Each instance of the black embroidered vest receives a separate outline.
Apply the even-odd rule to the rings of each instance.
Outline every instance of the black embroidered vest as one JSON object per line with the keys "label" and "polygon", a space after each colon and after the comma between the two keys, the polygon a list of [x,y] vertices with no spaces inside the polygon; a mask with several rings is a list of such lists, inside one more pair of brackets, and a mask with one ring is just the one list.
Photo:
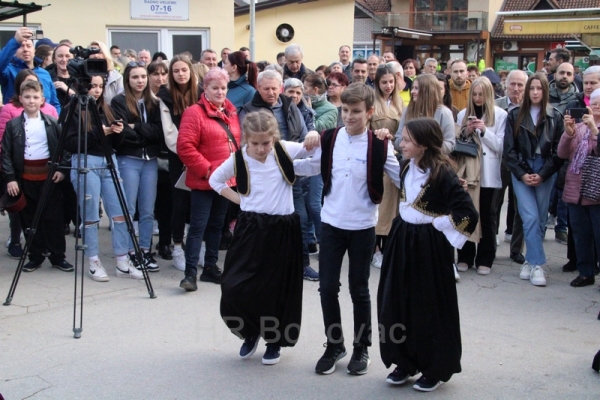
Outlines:
{"label": "black embroidered vest", "polygon": [[[367,185],[370,199],[375,204],[380,204],[383,196],[383,182],[384,166],[387,158],[388,140],[380,140],[375,137],[373,131],[369,130],[367,134],[368,141],[367,160]],[[323,131],[321,138],[322,157],[321,160],[321,172],[324,184],[323,191],[323,196],[328,195],[331,189],[331,175],[333,159],[333,149],[338,132],[341,128],[336,128]]]}
{"label": "black embroidered vest", "polygon": [[[243,157],[242,151],[240,148],[235,154],[234,170],[236,179],[237,191],[240,195],[248,196],[250,193],[250,178],[247,164]],[[293,185],[295,181],[295,175],[293,165],[293,161],[285,149],[279,141],[275,141],[273,146],[275,151],[275,158],[284,179],[288,184]]]}

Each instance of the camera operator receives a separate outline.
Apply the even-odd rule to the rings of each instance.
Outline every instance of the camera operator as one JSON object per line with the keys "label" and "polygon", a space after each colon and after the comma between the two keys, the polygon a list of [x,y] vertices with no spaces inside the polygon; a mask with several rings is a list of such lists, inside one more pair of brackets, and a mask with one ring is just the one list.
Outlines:
{"label": "camera operator", "polygon": [[44,97],[48,103],[54,106],[60,115],[61,107],[50,75],[45,69],[34,65],[34,60],[33,33],[28,27],[21,27],[15,32],[15,36],[9,40],[0,53],[0,85],[2,89],[3,100],[7,101],[12,98],[15,91],[14,85],[16,76],[18,72],[24,69],[28,69],[32,70],[36,73],[43,88]]}

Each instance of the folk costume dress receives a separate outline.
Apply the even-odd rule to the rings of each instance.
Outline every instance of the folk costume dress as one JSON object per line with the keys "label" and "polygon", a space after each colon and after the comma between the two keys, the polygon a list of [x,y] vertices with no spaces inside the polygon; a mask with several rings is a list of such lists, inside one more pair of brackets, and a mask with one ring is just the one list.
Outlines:
{"label": "folk costume dress", "polygon": [[399,212],[393,223],[384,254],[378,291],[378,317],[380,329],[380,351],[383,362],[389,368],[393,363],[413,376],[419,371],[431,381],[448,381],[453,374],[461,371],[460,361],[462,349],[456,287],[453,268],[454,253],[453,247],[461,248],[470,236],[478,222],[478,215],[468,194],[459,183],[456,175],[450,171],[442,171],[435,182],[429,182],[429,171],[421,171],[412,160],[403,164],[401,175],[401,194]]}
{"label": "folk costume dress", "polygon": [[227,159],[212,175],[209,182],[213,189],[219,193],[227,187],[226,182],[235,175],[241,199],[240,210],[232,240],[226,256],[221,285],[222,295],[220,309],[223,320],[233,333],[244,338],[261,336],[265,341],[283,346],[294,346],[299,337],[302,309],[303,272],[302,251],[302,236],[299,217],[294,211],[292,188],[295,178],[292,159],[310,156],[315,151],[307,151],[301,143],[277,141],[263,163],[247,155],[247,145]]}

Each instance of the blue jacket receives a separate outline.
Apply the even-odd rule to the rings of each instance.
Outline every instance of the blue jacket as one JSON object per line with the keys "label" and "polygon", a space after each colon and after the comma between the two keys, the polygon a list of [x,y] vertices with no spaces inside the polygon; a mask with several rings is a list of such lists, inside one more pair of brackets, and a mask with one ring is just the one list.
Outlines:
{"label": "blue jacket", "polygon": [[257,90],[248,83],[246,75],[242,75],[241,77],[234,81],[229,81],[228,86],[227,98],[238,110],[245,104],[251,102],[256,91]]}
{"label": "blue jacket", "polygon": [[[11,38],[6,45],[0,52],[0,85],[2,89],[3,102],[6,104],[15,93],[15,89],[14,85],[17,74],[22,70],[28,68],[26,63],[14,56],[20,45],[14,38]],[[44,69],[37,66],[32,69],[37,75],[44,91],[44,96],[47,102],[55,107],[60,115],[61,107],[50,74]]]}

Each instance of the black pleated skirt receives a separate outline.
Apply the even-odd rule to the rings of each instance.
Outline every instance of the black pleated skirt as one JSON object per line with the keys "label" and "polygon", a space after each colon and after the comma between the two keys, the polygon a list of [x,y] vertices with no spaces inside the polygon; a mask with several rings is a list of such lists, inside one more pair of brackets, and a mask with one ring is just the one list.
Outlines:
{"label": "black pleated skirt", "polygon": [[386,246],[382,266],[377,298],[380,335],[380,351],[383,362],[389,368],[393,363],[413,375],[420,371],[428,378],[434,380],[448,381],[452,375],[461,371],[460,361],[462,352],[458,303],[453,267],[454,252],[452,247],[443,234],[435,229],[432,224],[418,225],[407,223],[399,216],[394,220]]}
{"label": "black pleated skirt", "polygon": [[260,335],[265,341],[283,346],[294,346],[298,339],[301,325],[303,278],[302,253],[302,237],[299,216],[295,214],[280,216],[241,211],[238,217],[232,241],[226,255],[221,285],[222,293],[220,308],[222,318],[232,332],[240,337],[245,338]]}

